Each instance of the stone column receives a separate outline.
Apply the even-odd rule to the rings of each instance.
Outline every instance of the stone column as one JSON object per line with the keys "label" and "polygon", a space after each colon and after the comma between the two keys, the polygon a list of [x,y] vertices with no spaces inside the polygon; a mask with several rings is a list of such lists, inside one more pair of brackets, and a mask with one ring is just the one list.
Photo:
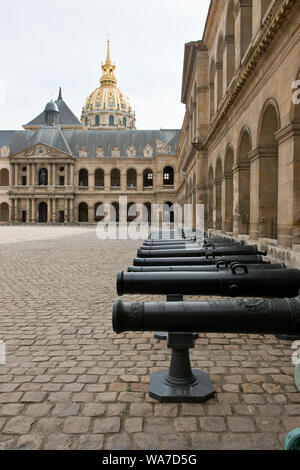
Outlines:
{"label": "stone column", "polygon": [[293,245],[300,245],[300,189],[299,185],[300,177],[300,128],[299,124],[293,123],[275,133],[279,145],[278,150],[278,245],[291,249]]}
{"label": "stone column", "polygon": [[31,212],[32,218],[32,223],[35,223],[36,221],[36,202],[35,198],[32,198],[31,203],[32,201],[32,208]]}
{"label": "stone column", "polygon": [[110,173],[105,173],[104,178],[104,190],[106,191],[110,191],[111,185],[110,177]]}
{"label": "stone column", "polygon": [[89,205],[88,208],[88,221],[89,223],[93,223],[95,218],[94,207],[93,205]]}
{"label": "stone column", "polygon": [[51,222],[51,210],[52,200],[49,196],[48,200],[48,204],[47,209],[48,210],[47,219],[48,224],[52,223]]}
{"label": "stone column", "polygon": [[127,190],[127,174],[123,172],[120,176],[121,180],[120,184],[121,188],[120,188],[122,192],[126,192]]}
{"label": "stone column", "polygon": [[19,183],[19,165],[17,162],[15,165],[15,183],[13,184],[18,185]]}
{"label": "stone column", "polygon": [[50,162],[48,162],[48,186],[52,185],[52,176],[51,171],[52,163]]}
{"label": "stone column", "polygon": [[70,208],[69,219],[70,223],[73,223],[74,221],[74,199],[71,198],[70,201]]}
{"label": "stone column", "polygon": [[26,221],[28,223],[30,223],[31,219],[31,215],[30,213],[31,209],[30,205],[31,207],[31,201],[29,197],[27,200],[27,212],[26,216],[27,214]]}
{"label": "stone column", "polygon": [[94,175],[95,177],[94,172],[89,172],[88,175],[88,189],[90,192],[94,191],[95,182]]}
{"label": "stone column", "polygon": [[54,162],[52,165],[52,186],[56,186],[56,165]]}
{"label": "stone column", "polygon": [[69,203],[69,199],[67,198],[65,198],[64,203],[64,221],[67,222],[69,221],[68,207]]}
{"label": "stone column", "polygon": [[11,163],[11,170],[9,174],[9,185],[12,186],[14,185],[14,178],[15,168],[15,164],[13,163]]}
{"label": "stone column", "polygon": [[57,199],[53,198],[52,207],[52,223],[56,223],[56,200]]}
{"label": "stone column", "polygon": [[18,198],[15,198],[15,203],[14,218],[15,222],[18,222],[19,216],[18,212],[19,210],[19,202]]}
{"label": "stone column", "polygon": [[9,221],[11,224],[14,220],[14,209],[15,201],[13,197],[11,200],[10,198],[9,209]]}
{"label": "stone column", "polygon": [[137,176],[137,191],[142,192],[143,190],[143,173],[138,173]]}
{"label": "stone column", "polygon": [[37,184],[36,181],[36,164],[34,163],[32,163],[32,186],[35,186]]}
{"label": "stone column", "polygon": [[239,162],[233,169],[233,183],[234,189],[233,212],[233,231],[235,238],[239,235],[244,235],[249,234],[250,222],[250,166],[248,161]]}
{"label": "stone column", "polygon": [[73,186],[74,184],[74,164],[72,163],[70,163],[70,185]]}
{"label": "stone column", "polygon": [[[208,228],[208,210],[209,212],[208,203],[208,193],[207,176],[208,172],[207,165],[207,152],[203,150],[197,152],[196,159],[196,195],[195,204],[200,204],[204,205],[204,226],[203,228],[206,232]],[[198,221],[195,222],[198,223]]]}

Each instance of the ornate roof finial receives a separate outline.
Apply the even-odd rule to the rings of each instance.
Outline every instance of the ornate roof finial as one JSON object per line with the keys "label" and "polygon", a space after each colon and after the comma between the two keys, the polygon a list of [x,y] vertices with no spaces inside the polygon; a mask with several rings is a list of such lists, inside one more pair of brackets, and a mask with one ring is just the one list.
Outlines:
{"label": "ornate roof finial", "polygon": [[112,64],[110,57],[110,41],[108,38],[107,43],[107,56],[105,64],[102,63],[102,68],[103,74],[100,80],[101,87],[106,85],[111,86],[116,86],[117,82],[116,78],[114,74],[116,68],[115,64]]}
{"label": "ornate roof finial", "polygon": [[60,86],[59,91],[58,100],[62,100],[62,89]]}

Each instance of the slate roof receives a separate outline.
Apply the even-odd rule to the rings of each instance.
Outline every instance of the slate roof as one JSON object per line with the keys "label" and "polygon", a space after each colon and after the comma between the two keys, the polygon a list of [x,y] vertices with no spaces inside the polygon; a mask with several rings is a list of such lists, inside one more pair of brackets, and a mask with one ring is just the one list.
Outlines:
{"label": "slate roof", "polygon": [[144,158],[144,148],[148,143],[153,149],[156,154],[156,141],[160,140],[171,147],[171,154],[175,154],[177,149],[180,130],[87,130],[64,130],[63,132],[74,156],[78,154],[79,148],[84,147],[88,150],[89,157],[96,157],[96,148],[100,146],[104,148],[104,157],[111,157],[112,147],[120,147],[120,157],[127,158],[127,150],[132,145],[136,147],[137,153],[137,158]]}
{"label": "slate roof", "polygon": [[[55,102],[58,108],[59,112],[59,126],[78,126],[82,127],[82,123],[79,120],[67,105],[62,97],[61,89],[60,89],[58,98]],[[45,124],[45,110],[35,118],[23,127],[42,126]]]}
{"label": "slate roof", "polygon": [[155,156],[156,152],[157,140],[160,140],[171,147],[170,154],[175,156],[179,140],[180,130],[109,130],[75,130],[69,129],[63,130],[58,127],[51,127],[43,126],[38,129],[34,130],[0,131],[0,148],[5,145],[9,147],[12,155],[39,143],[41,143],[78,158],[79,148],[84,147],[88,150],[89,158],[96,158],[96,148],[100,146],[104,148],[104,157],[111,158],[112,147],[120,147],[120,156],[127,159],[127,149],[133,144],[137,151],[136,158],[144,158],[144,148],[148,144],[153,148]]}
{"label": "slate roof", "polygon": [[[67,143],[61,130],[57,128],[47,127],[42,128],[35,130],[25,130],[15,131],[14,135],[11,141],[9,146],[11,155],[18,153],[27,148],[29,148],[39,143],[42,143],[60,151],[68,154],[72,154],[72,153]],[[0,147],[1,145],[1,136],[0,138]]]}

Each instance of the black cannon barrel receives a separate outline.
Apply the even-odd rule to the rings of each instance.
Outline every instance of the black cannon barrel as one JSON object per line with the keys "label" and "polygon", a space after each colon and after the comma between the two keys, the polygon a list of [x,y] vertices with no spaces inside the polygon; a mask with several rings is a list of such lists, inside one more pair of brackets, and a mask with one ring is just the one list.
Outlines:
{"label": "black cannon barrel", "polygon": [[[205,272],[218,271],[228,269],[228,265],[222,262],[218,265],[200,266],[129,266],[127,269],[128,272]],[[253,271],[262,270],[275,270],[286,269],[286,264],[247,264],[248,270],[255,270]],[[237,264],[238,268],[236,269],[243,269],[243,265]]]}
{"label": "black cannon barrel", "polygon": [[214,265],[221,261],[228,264],[235,262],[246,264],[264,264],[265,262],[261,255],[233,255],[231,256],[221,256],[217,257],[213,256],[199,257],[190,257],[158,258],[134,258],[133,262],[134,266],[186,266],[184,265],[205,266]]}
{"label": "black cannon barrel", "polygon": [[280,334],[295,335],[300,333],[300,297],[290,299],[264,300],[237,300],[190,302],[140,303],[131,303],[119,301],[115,302],[113,310],[113,328],[116,333],[122,333],[128,331],[155,331],[159,330],[171,332],[177,332],[188,331],[214,333]]}
{"label": "black cannon barrel", "polygon": [[143,244],[148,246],[163,245],[168,245],[181,244],[200,242],[203,244],[210,244],[208,243],[220,244],[229,245],[233,243],[239,243],[244,246],[244,242],[234,242],[229,240],[225,240],[219,239],[221,240],[200,239],[190,238],[192,239],[186,238],[188,239],[180,239],[158,240],[145,240]]}
{"label": "black cannon barrel", "polygon": [[243,246],[239,247],[221,247],[213,249],[204,248],[188,249],[180,249],[158,250],[144,250],[138,249],[137,256],[141,258],[147,258],[151,257],[155,258],[160,257],[164,258],[169,257],[198,257],[213,256],[236,255],[256,255],[260,254],[264,255],[268,254],[264,251],[259,252],[256,246]]}
{"label": "black cannon barrel", "polygon": [[149,273],[119,272],[117,278],[117,289],[118,295],[131,294],[136,294],[171,295],[175,294],[186,295],[216,295],[232,297],[294,297],[298,295],[300,288],[300,271],[296,269],[277,270],[269,271],[249,271],[245,265],[243,274],[234,266],[229,270],[214,272],[163,272],[159,273],[153,272]]}
{"label": "black cannon barrel", "polygon": [[[201,243],[189,242],[191,243],[187,242],[185,244],[175,245],[155,245],[153,246],[143,245],[139,248],[142,250],[148,250],[152,251],[155,250],[159,251],[166,250],[175,250],[204,249],[208,249],[223,248],[223,247],[223,245],[217,245],[217,246],[212,244],[205,246]],[[239,243],[232,243],[230,244],[226,244],[224,247],[229,247],[232,249],[244,247],[245,246]]]}

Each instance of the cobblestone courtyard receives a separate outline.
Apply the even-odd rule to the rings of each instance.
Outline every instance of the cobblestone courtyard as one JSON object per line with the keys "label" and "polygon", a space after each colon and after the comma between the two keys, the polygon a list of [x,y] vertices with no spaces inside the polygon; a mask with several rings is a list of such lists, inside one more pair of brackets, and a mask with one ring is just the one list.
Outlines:
{"label": "cobblestone courtyard", "polygon": [[[130,265],[141,242],[127,241],[98,241],[94,229],[68,228],[58,236],[50,234],[47,227],[36,228],[40,234],[31,241],[26,227],[0,227],[0,296],[0,340],[5,340],[7,353],[6,365],[0,365],[0,449],[161,449],[165,450],[238,449],[280,449],[287,431],[300,426],[300,395],[294,384],[294,368],[291,362],[291,343],[277,340],[274,336],[214,334],[201,335],[191,353],[192,365],[210,373],[217,392],[216,398],[204,404],[160,404],[148,397],[149,372],[169,366],[170,353],[165,342],[156,341],[151,334],[130,333],[116,336],[113,332],[111,322],[113,301],[117,298],[115,285],[117,271]],[[154,297],[126,296],[124,300],[150,300]]]}

